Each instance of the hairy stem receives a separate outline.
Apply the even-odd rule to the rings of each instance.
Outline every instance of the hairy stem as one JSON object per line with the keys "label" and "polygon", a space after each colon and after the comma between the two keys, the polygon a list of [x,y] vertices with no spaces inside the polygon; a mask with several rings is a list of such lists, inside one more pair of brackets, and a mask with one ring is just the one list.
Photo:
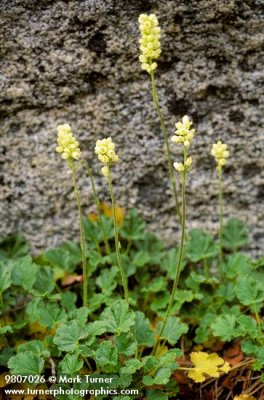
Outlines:
{"label": "hairy stem", "polygon": [[113,192],[112,181],[110,173],[110,166],[109,169],[109,173],[107,178],[108,180],[110,196],[111,196],[112,210],[113,220],[114,224],[115,244],[117,259],[120,271],[122,283],[123,284],[125,299],[129,306],[128,293],[127,280],[125,274],[119,249],[120,244],[119,243],[119,238],[117,221],[116,210],[115,197]]}
{"label": "hairy stem", "polygon": [[80,239],[80,243],[82,259],[83,284],[83,307],[87,307],[88,303],[87,298],[88,287],[87,276],[86,252],[85,243],[85,239],[83,222],[82,217],[82,211],[80,197],[79,192],[77,186],[77,181],[75,168],[73,160],[69,160],[68,164],[71,170],[73,179],[74,191],[77,203],[79,214],[79,219]]}
{"label": "hairy stem", "polygon": [[218,196],[219,206],[219,259],[220,263],[221,263],[223,259],[222,246],[222,241],[223,221],[223,204],[222,185],[222,169],[219,165],[218,174],[218,192],[219,198]]}
{"label": "hairy stem", "polygon": [[96,190],[92,173],[91,169],[87,161],[85,159],[84,161],[85,167],[89,176],[91,184],[93,195],[97,210],[99,224],[102,232],[104,244],[105,244],[105,247],[107,254],[110,254],[110,250],[109,243],[107,238],[105,228],[102,219],[100,209],[100,204],[98,196]]}
{"label": "hairy stem", "polygon": [[[182,216],[181,235],[181,239],[180,246],[178,254],[176,269],[175,277],[173,285],[172,291],[167,309],[164,321],[155,344],[153,352],[155,356],[157,350],[160,339],[163,333],[170,315],[171,310],[174,300],[179,281],[181,264],[183,256],[184,245],[185,241],[185,235],[186,213],[186,196],[185,191],[186,175],[186,171],[185,169],[181,176],[182,178],[181,186],[182,206]],[[186,162],[187,156],[187,150],[184,145],[184,163]]]}
{"label": "hairy stem", "polygon": [[166,127],[161,109],[160,109],[158,97],[155,83],[154,72],[150,73],[151,78],[152,90],[152,94],[157,113],[158,113],[159,118],[161,127],[163,132],[165,144],[166,146],[166,154],[169,174],[171,182],[175,204],[175,209],[176,217],[179,218],[180,223],[182,226],[182,218],[180,210],[178,198],[177,187],[176,175],[174,171],[172,162],[168,135]]}

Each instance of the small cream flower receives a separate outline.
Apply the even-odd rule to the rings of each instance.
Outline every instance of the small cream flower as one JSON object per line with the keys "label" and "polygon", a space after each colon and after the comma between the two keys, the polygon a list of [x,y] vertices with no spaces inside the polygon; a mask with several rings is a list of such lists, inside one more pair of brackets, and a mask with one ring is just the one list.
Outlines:
{"label": "small cream flower", "polygon": [[57,141],[58,146],[56,147],[56,151],[61,154],[61,157],[66,160],[73,159],[74,159],[78,160],[81,156],[81,152],[79,148],[79,143],[75,138],[72,132],[70,125],[66,124],[62,124],[64,125],[59,125],[57,128],[58,132]]}
{"label": "small cream flower", "polygon": [[190,156],[186,159],[185,163],[180,163],[176,162],[175,161],[173,165],[176,171],[179,172],[189,171],[192,165],[192,157]]}
{"label": "small cream flower", "polygon": [[182,143],[187,147],[189,146],[191,141],[193,138],[195,133],[195,129],[190,129],[192,124],[192,123],[189,119],[189,117],[185,115],[182,119],[182,122],[180,121],[175,124],[176,128],[175,134],[176,135],[172,136],[171,141],[175,143]]}
{"label": "small cream flower", "polygon": [[175,169],[177,172],[183,172],[185,168],[184,169],[184,164],[182,163],[176,162],[175,161],[173,165]]}
{"label": "small cream flower", "polygon": [[226,144],[221,142],[221,141],[216,142],[218,143],[213,144],[211,151],[211,154],[215,159],[217,165],[217,169],[221,169],[227,163],[227,159],[229,156],[229,151],[227,151],[227,146]]}
{"label": "small cream flower", "polygon": [[146,72],[151,73],[156,70],[157,66],[157,62],[152,61],[158,59],[161,53],[160,44],[160,28],[158,25],[158,21],[155,14],[146,15],[148,14],[141,14],[138,19],[139,23],[140,33],[141,31],[141,37],[139,41],[141,54],[140,53],[139,59],[142,64],[142,69],[148,71]]}
{"label": "small cream flower", "polygon": [[185,162],[185,166],[187,169],[191,167],[192,165],[192,157],[191,156],[187,157],[187,158]]}
{"label": "small cream flower", "polygon": [[192,157],[190,156],[187,157],[187,149],[186,149],[190,144],[190,143],[193,138],[195,133],[195,129],[191,129],[192,123],[189,119],[189,117],[185,115],[182,119],[182,121],[180,121],[175,124],[176,128],[175,135],[170,139],[174,143],[181,143],[184,145],[185,153],[185,158],[186,158],[184,163],[180,163],[176,162],[173,165],[176,170],[177,171],[181,173],[183,172],[187,172],[191,169],[192,163]]}
{"label": "small cream flower", "polygon": [[109,167],[110,166],[106,165],[105,166],[101,168],[101,172],[104,176],[108,178],[109,176]]}
{"label": "small cream flower", "polygon": [[[101,140],[97,140],[95,148],[95,152],[98,156],[98,159],[107,166],[108,166],[115,163],[119,161],[119,158],[115,151],[115,145],[113,142],[111,137],[109,137]],[[102,171],[103,175],[106,170],[104,168],[104,172]]]}

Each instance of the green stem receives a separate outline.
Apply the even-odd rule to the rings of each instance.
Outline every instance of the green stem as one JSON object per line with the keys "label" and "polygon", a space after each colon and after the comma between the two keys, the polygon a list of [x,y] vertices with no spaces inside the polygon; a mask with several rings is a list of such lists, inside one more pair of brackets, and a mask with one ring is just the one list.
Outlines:
{"label": "green stem", "polygon": [[80,243],[82,259],[83,284],[83,307],[87,307],[88,303],[87,298],[88,287],[87,276],[86,252],[85,245],[85,239],[83,222],[82,217],[82,211],[80,197],[77,185],[76,173],[74,164],[73,160],[68,160],[68,164],[72,172],[74,191],[78,207],[79,215],[79,219],[80,239]]}
{"label": "green stem", "polygon": [[131,247],[133,243],[132,240],[128,240],[127,246],[125,252],[125,254],[129,254]]}
{"label": "green stem", "polygon": [[219,259],[220,263],[221,263],[223,259],[222,248],[222,240],[223,222],[223,205],[222,186],[222,169],[219,165],[218,172],[218,187],[219,199],[218,197],[219,203]]}
{"label": "green stem", "polygon": [[58,282],[55,282],[55,286],[58,292],[61,293],[63,292],[57,283]]}
{"label": "green stem", "polygon": [[[181,239],[179,251],[176,268],[176,272],[174,281],[171,295],[163,324],[155,344],[153,351],[154,355],[156,354],[157,348],[161,337],[163,333],[167,323],[168,318],[169,318],[171,310],[174,300],[179,281],[181,264],[183,256],[184,245],[185,241],[185,235],[186,213],[186,196],[185,192],[186,174],[186,168],[181,175],[182,179],[181,191],[182,201],[182,216],[181,235]],[[187,156],[187,150],[185,145],[184,147],[184,163],[186,162]]]}
{"label": "green stem", "polygon": [[176,175],[173,168],[173,164],[172,162],[168,135],[166,127],[164,120],[163,115],[160,108],[159,103],[156,87],[155,83],[154,72],[150,73],[152,88],[152,94],[157,113],[158,113],[159,118],[164,137],[164,139],[166,146],[166,152],[169,174],[172,186],[174,199],[175,201],[175,207],[176,217],[179,218],[180,223],[182,226],[182,218],[180,210],[178,198],[177,187]]}
{"label": "green stem", "polygon": [[89,372],[93,372],[93,370],[89,361],[87,358],[88,357],[83,357],[85,362],[89,369]]}
{"label": "green stem", "polygon": [[0,292],[0,306],[2,311],[4,323],[7,324],[4,311],[4,305],[2,292]]}
{"label": "green stem", "polygon": [[204,259],[203,262],[204,269],[204,273],[207,279],[208,277],[209,279],[209,269],[208,260],[206,259]]}
{"label": "green stem", "polygon": [[124,289],[125,299],[128,305],[129,305],[128,295],[128,291],[127,282],[123,266],[122,261],[120,254],[119,247],[120,246],[118,232],[118,227],[117,223],[116,210],[115,197],[113,192],[112,181],[110,173],[110,167],[107,168],[109,172],[107,177],[109,186],[110,196],[111,196],[112,210],[114,226],[115,242],[115,244],[117,259],[120,271],[122,283]]}
{"label": "green stem", "polygon": [[[258,312],[256,302],[254,305],[254,311],[258,327],[258,329],[260,337],[263,336],[262,327],[262,323],[261,318]],[[262,343],[262,340],[261,341]]]}
{"label": "green stem", "polygon": [[109,243],[107,239],[105,228],[103,223],[101,215],[100,204],[99,199],[97,194],[93,177],[91,169],[87,161],[85,159],[84,161],[85,167],[89,176],[92,188],[93,195],[97,210],[98,217],[99,223],[102,233],[106,251],[109,256],[110,252],[110,248]]}

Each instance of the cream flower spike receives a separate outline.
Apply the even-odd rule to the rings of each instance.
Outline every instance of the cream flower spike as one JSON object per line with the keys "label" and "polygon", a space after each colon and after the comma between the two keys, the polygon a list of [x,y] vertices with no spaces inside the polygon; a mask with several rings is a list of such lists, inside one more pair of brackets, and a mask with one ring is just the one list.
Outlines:
{"label": "cream flower spike", "polygon": [[158,21],[155,14],[146,15],[148,14],[141,14],[138,19],[139,23],[139,30],[140,28],[141,37],[139,41],[141,55],[140,53],[139,59],[142,64],[142,69],[147,71],[150,74],[154,72],[157,67],[157,63],[152,60],[157,60],[161,54],[160,43],[160,28],[158,25]]}
{"label": "cream flower spike", "polygon": [[107,165],[110,165],[115,163],[119,161],[119,158],[115,151],[115,145],[113,142],[111,137],[109,137],[101,140],[97,140],[95,148],[95,152],[98,156],[98,159],[103,163]]}
{"label": "cream flower spike", "polygon": [[221,169],[227,163],[227,159],[229,156],[229,152],[227,149],[227,144],[223,143],[220,141],[216,142],[218,143],[213,144],[211,151],[211,154],[215,159],[217,165],[217,169]]}
{"label": "cream flower spike", "polygon": [[57,128],[58,132],[57,141],[58,146],[56,147],[56,151],[61,154],[61,157],[66,160],[74,159],[77,160],[81,157],[81,152],[79,148],[79,143],[75,138],[72,132],[70,125],[66,124],[62,124],[64,125],[59,125]]}
{"label": "cream flower spike", "polygon": [[182,121],[180,121],[175,124],[176,128],[175,134],[176,135],[172,136],[171,141],[175,143],[182,143],[186,146],[188,147],[195,134],[195,129],[191,129],[192,123],[189,119],[189,117],[185,115],[182,119]]}

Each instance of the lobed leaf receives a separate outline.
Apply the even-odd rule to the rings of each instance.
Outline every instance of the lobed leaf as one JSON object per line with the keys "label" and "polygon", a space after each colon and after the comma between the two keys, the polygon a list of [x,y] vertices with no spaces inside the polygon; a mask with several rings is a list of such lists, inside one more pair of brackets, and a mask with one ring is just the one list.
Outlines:
{"label": "lobed leaf", "polygon": [[235,218],[231,218],[223,228],[223,239],[222,244],[224,248],[232,250],[236,250],[246,245],[247,245],[248,241],[247,229],[244,223],[241,221]]}
{"label": "lobed leaf", "polygon": [[[182,323],[180,319],[177,317],[169,317],[167,321],[166,325],[162,334],[162,338],[166,340],[172,345],[176,344],[182,335],[188,332],[188,325],[184,323]],[[162,322],[160,322],[157,329],[157,333],[159,333],[162,327]]]}
{"label": "lobed leaf", "polygon": [[214,257],[217,255],[218,251],[217,247],[212,236],[198,229],[193,229],[190,233],[189,237],[186,244],[186,257],[190,259],[193,262],[198,262],[202,260]]}
{"label": "lobed leaf", "polygon": [[105,309],[101,315],[100,319],[105,322],[106,330],[109,332],[115,333],[118,335],[123,332],[128,332],[131,326],[135,324],[135,313],[128,310],[128,304],[123,300],[117,300],[109,307]]}
{"label": "lobed leaf", "polygon": [[44,359],[35,355],[32,351],[28,351],[20,353],[10,358],[8,362],[8,367],[10,370],[12,374],[26,376],[33,375],[37,376],[41,374],[44,368]]}

